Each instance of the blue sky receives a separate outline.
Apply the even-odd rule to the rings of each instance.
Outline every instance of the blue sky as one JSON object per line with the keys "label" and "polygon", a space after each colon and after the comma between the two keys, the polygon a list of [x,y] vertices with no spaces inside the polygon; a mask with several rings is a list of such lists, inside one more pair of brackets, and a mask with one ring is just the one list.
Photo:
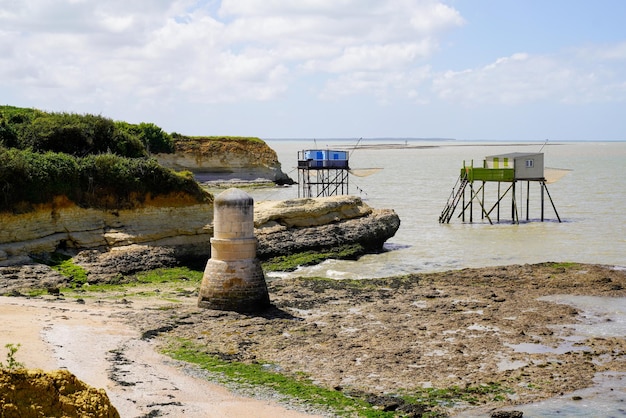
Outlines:
{"label": "blue sky", "polygon": [[156,123],[167,131],[193,135],[242,135],[266,138],[313,138],[436,137],[472,140],[626,140],[626,30],[623,25],[626,1],[498,0],[149,0],[0,0],[0,104],[39,108],[50,111],[100,114],[118,120]]}

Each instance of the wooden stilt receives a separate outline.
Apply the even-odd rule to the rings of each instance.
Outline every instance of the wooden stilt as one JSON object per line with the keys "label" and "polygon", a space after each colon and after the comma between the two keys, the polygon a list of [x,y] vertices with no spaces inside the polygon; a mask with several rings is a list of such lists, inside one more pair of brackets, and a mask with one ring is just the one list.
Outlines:
{"label": "wooden stilt", "polygon": [[516,183],[517,182],[513,181],[512,188],[512,197],[511,214],[512,222],[515,223],[516,206],[515,202],[516,198]]}
{"label": "wooden stilt", "polygon": [[498,182],[498,189],[497,194],[498,198],[497,205],[497,221],[499,224],[500,218],[500,202],[501,198],[500,196],[501,186],[501,182]]}
{"label": "wooden stilt", "polygon": [[548,190],[547,185],[544,185],[545,189],[552,206],[555,213],[559,222],[560,223],[562,222],[558,213]]}
{"label": "wooden stilt", "polygon": [[529,201],[530,185],[530,181],[527,181],[527,186],[526,205],[526,221],[529,221]]}
{"label": "wooden stilt", "polygon": [[463,190],[462,201],[462,221],[465,222],[465,189]]}
{"label": "wooden stilt", "polygon": [[544,204],[543,191],[544,190],[546,186],[546,182],[542,180],[541,183],[541,222],[543,222],[543,215],[544,211],[543,208]]}
{"label": "wooden stilt", "polygon": [[473,182],[471,182],[470,185],[470,195],[469,210],[470,218],[469,222],[472,223],[473,221],[473,198],[474,194],[473,187]]}
{"label": "wooden stilt", "polygon": [[481,219],[484,219],[485,212],[484,207],[485,186],[485,181],[483,181],[482,184],[482,191],[481,202],[480,200],[482,210],[481,213]]}

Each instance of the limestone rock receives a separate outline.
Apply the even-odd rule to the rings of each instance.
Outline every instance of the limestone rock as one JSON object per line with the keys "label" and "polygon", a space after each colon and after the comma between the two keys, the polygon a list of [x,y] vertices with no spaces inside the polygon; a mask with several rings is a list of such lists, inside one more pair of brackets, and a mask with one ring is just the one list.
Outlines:
{"label": "limestone rock", "polygon": [[360,197],[342,195],[317,198],[302,198],[279,201],[265,201],[255,204],[255,226],[260,230],[278,224],[286,228],[297,227],[310,227],[323,225],[338,221],[366,216],[372,213],[372,209],[361,201]]}
{"label": "limestone rock", "polygon": [[18,295],[27,290],[33,288],[40,288],[57,289],[67,285],[69,279],[58,272],[43,264],[33,264],[31,260],[28,264],[6,266],[0,267],[0,294],[5,295]]}
{"label": "limestone rock", "polygon": [[23,418],[48,417],[60,417],[64,418],[79,417],[110,418],[120,418],[119,413],[111,403],[105,391],[93,388],[78,379],[70,371],[62,370],[47,372],[39,370],[0,370],[0,416],[5,417],[19,417]]}
{"label": "limestone rock", "polygon": [[120,210],[103,210],[79,207],[72,204],[66,204],[61,207],[43,206],[32,212],[21,214],[0,213],[0,265],[15,264],[15,260],[34,254],[49,253],[59,250],[72,250],[76,252],[87,249],[102,249],[107,250],[134,245],[175,248],[177,253],[182,256],[196,256],[206,254],[210,247],[209,241],[212,234],[212,205],[203,203],[184,205],[146,205],[134,209]]}
{"label": "limestone rock", "polygon": [[305,251],[326,249],[353,244],[361,244],[366,251],[380,251],[385,241],[394,236],[400,225],[400,220],[397,214],[391,209],[374,210],[362,202],[360,198],[352,196],[332,196],[332,197],[313,199],[303,198],[280,202],[262,202],[255,207],[256,234],[258,241],[258,256],[263,259],[280,255],[292,254]]}
{"label": "limestone rock", "polygon": [[257,181],[268,181],[280,184],[294,184],[293,180],[281,170],[281,165],[274,150],[263,141],[246,138],[209,138],[195,137],[178,139],[175,143],[175,152],[171,154],[159,154],[153,155],[161,165],[179,171],[184,170],[191,171],[199,181],[226,180]]}

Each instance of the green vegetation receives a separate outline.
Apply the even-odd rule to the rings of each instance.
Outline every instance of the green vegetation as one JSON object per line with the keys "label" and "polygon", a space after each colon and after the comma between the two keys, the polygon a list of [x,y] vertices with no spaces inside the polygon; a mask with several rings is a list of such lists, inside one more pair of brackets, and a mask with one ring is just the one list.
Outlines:
{"label": "green vegetation", "polygon": [[315,265],[329,258],[338,259],[355,259],[364,254],[365,248],[359,244],[352,244],[324,251],[307,251],[295,254],[289,255],[272,257],[262,262],[263,269],[266,271],[293,271],[301,266]]}
{"label": "green vegetation", "polygon": [[149,193],[154,196],[176,192],[184,192],[195,197],[199,201],[208,201],[209,197],[201,188],[190,173],[177,173],[163,167],[154,159],[139,159],[127,158],[112,154],[91,155],[83,158],[78,158],[67,154],[50,152],[38,153],[30,150],[8,149],[0,148],[0,211],[26,212],[31,209],[29,205],[49,202],[56,196],[63,195],[80,206],[113,209],[132,207],[135,199],[139,201]]}
{"label": "green vegetation", "polygon": [[[57,266],[53,267],[72,280],[70,287],[62,290],[65,294],[79,288],[81,297],[85,296],[89,293],[120,292],[127,292],[133,288],[144,287],[147,285],[161,285],[165,284],[174,285],[174,290],[179,292],[184,290],[180,285],[192,285],[198,287],[202,278],[203,272],[185,267],[164,268],[142,272],[126,277],[121,277],[113,282],[103,283],[87,284],[86,275],[84,281],[76,280],[76,277],[82,278],[77,271],[85,271],[80,267],[72,264],[70,260],[66,260]],[[140,290],[138,294],[145,296],[154,296],[154,292],[148,295],[144,290]]]}
{"label": "green vegetation", "polygon": [[32,205],[49,202],[56,196],[65,196],[80,206],[113,209],[131,208],[148,195],[155,196],[178,192],[187,193],[201,202],[210,200],[207,192],[203,191],[190,173],[176,173],[159,165],[155,159],[148,158],[149,152],[174,152],[173,138],[151,123],[130,124],[125,122],[115,122],[102,116],[61,113],[49,113],[33,109],[26,109],[9,106],[0,106],[0,211],[20,213],[32,210]]}
{"label": "green vegetation", "polygon": [[64,113],[51,113],[33,109],[28,109],[9,106],[0,106],[0,144],[8,148],[29,149],[35,152],[43,153],[48,151],[68,154],[78,157],[95,154],[108,153],[131,158],[145,157],[149,153],[170,152],[174,150],[172,137],[157,126],[151,123],[130,124],[125,122],[117,122],[99,115]]}
{"label": "green vegetation", "polygon": [[284,396],[285,400],[298,399],[304,403],[326,409],[339,416],[382,417],[398,417],[407,416],[410,409],[419,410],[422,417],[443,417],[448,415],[439,411],[441,407],[449,407],[459,404],[477,405],[489,401],[504,401],[507,395],[514,392],[496,383],[492,383],[461,388],[456,386],[445,388],[418,388],[405,391],[401,394],[384,397],[408,408],[400,408],[395,411],[384,411],[379,401],[381,397],[358,391],[328,389],[315,384],[305,374],[299,373],[289,375],[276,372],[273,365],[260,362],[249,364],[224,359],[217,354],[207,353],[205,347],[188,340],[179,339],[170,341],[164,353],[175,359],[199,365],[221,384],[243,387],[264,387]]}
{"label": "green vegetation", "polygon": [[21,345],[21,344],[14,345],[10,343],[5,345],[5,348],[7,348],[6,360],[6,364],[0,362],[0,370],[7,370],[11,371],[12,370],[24,368],[24,365],[15,359],[15,355]]}
{"label": "green vegetation", "polygon": [[404,397],[408,402],[427,405],[432,407],[441,406],[453,406],[460,403],[466,403],[472,405],[477,405],[483,403],[488,400],[491,401],[502,401],[506,399],[507,395],[514,393],[511,389],[503,388],[499,383],[491,383],[483,385],[469,386],[462,388],[455,386],[447,388],[418,388],[411,390],[409,394]]}
{"label": "green vegetation", "polygon": [[70,286],[74,288],[81,287],[87,283],[87,273],[85,269],[73,263],[72,258],[68,258],[63,260],[52,266],[53,269],[58,271],[64,276],[70,278]]}
{"label": "green vegetation", "polygon": [[363,399],[351,397],[339,391],[323,388],[312,383],[310,379],[302,375],[288,376],[272,371],[270,365],[257,364],[248,364],[223,360],[218,356],[204,352],[202,347],[189,341],[181,340],[171,341],[169,346],[165,349],[165,353],[175,359],[195,364],[212,373],[221,384],[235,384],[239,386],[260,386],[268,388],[282,395],[287,399],[298,399],[304,403],[331,410],[341,416],[352,416],[356,415],[367,417],[392,417],[397,416],[392,412],[384,412],[376,409]]}
{"label": "green vegetation", "polygon": [[176,141],[188,142],[192,142],[200,140],[205,141],[220,141],[218,142],[227,141],[251,142],[256,143],[265,143],[263,140],[257,137],[250,137],[228,136],[187,136],[176,133],[172,133],[172,137],[176,143]]}
{"label": "green vegetation", "polygon": [[545,264],[555,269],[566,269],[566,270],[574,268],[579,268],[580,264],[575,262],[549,262]]}

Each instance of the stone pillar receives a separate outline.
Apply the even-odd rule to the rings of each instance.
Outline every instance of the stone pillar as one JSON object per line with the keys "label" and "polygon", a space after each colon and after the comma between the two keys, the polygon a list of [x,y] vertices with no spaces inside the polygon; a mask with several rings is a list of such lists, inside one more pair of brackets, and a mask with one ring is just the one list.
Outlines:
{"label": "stone pillar", "polygon": [[252,197],[241,190],[235,188],[231,188],[217,195],[214,201],[214,233],[211,242],[211,257],[208,261],[204,273],[199,292],[198,306],[202,308],[243,312],[258,311],[268,307],[270,303],[264,275],[259,261],[256,257],[257,240],[254,234],[254,203]]}

